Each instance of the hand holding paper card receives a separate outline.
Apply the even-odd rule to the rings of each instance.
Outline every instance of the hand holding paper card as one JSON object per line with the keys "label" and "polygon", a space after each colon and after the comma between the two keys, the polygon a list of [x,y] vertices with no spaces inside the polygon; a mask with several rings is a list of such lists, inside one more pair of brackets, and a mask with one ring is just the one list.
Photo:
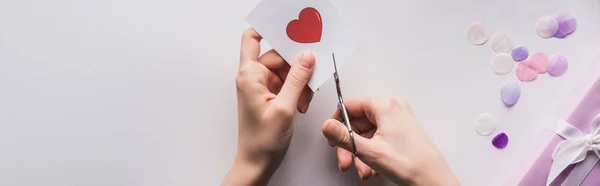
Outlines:
{"label": "hand holding paper card", "polygon": [[333,72],[333,60],[330,54],[335,53],[337,65],[339,69],[360,48],[360,42],[354,31],[347,26],[338,15],[337,11],[333,5],[327,0],[264,0],[246,17],[246,21],[291,65],[299,54],[309,50],[315,53],[316,59],[315,69],[308,85],[313,91],[320,87],[324,82],[332,76]]}

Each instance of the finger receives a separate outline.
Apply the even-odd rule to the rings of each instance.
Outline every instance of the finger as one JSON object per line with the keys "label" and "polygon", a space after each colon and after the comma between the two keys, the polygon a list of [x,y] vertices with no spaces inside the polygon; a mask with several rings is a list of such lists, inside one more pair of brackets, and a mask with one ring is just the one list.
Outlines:
{"label": "finger", "polygon": [[280,92],[275,99],[275,103],[276,102],[283,105],[290,105],[294,108],[296,108],[300,96],[303,90],[310,78],[314,69],[315,63],[315,56],[310,52],[305,52],[299,56],[297,60],[293,63],[287,76],[282,87]]}
{"label": "finger", "polygon": [[[330,119],[325,122],[323,126],[322,131],[325,137],[334,144],[348,151],[352,151],[353,147],[349,135],[348,131],[344,125],[338,121],[333,119]],[[363,155],[363,152],[366,153],[372,152],[369,150],[371,147],[370,142],[362,136],[358,135],[354,135],[354,140],[357,150],[359,156]]]}
{"label": "finger", "polygon": [[[259,57],[258,61],[270,70],[276,74],[280,79],[280,81],[284,81],[290,69],[290,65],[273,49],[271,49],[264,54]],[[306,113],[307,110],[314,94],[314,92],[306,85],[302,92],[297,105],[297,110],[302,113]],[[279,90],[276,91],[279,92]]]}
{"label": "finger", "polygon": [[374,170],[372,171],[372,175],[377,176],[379,176],[379,173]]}
{"label": "finger", "polygon": [[303,89],[298,101],[297,110],[302,113],[306,113],[309,107],[311,101],[314,95],[314,93],[310,87],[306,86]]}
{"label": "finger", "polygon": [[352,118],[351,121],[351,125],[355,127],[358,133],[364,133],[367,131],[371,130],[376,129],[376,128],[375,124],[371,123],[366,117],[362,117],[358,118]]}
{"label": "finger", "polygon": [[271,71],[268,75],[268,82],[266,86],[267,86],[270,92],[274,94],[278,94],[283,84],[282,80],[274,73],[272,72]]}
{"label": "finger", "polygon": [[[372,123],[365,117],[351,117],[350,122],[353,130],[359,133],[370,130],[377,127]],[[332,118],[339,121],[343,121],[340,111],[337,109]]]}
{"label": "finger", "polygon": [[285,67],[289,67],[290,65],[273,49],[271,49],[259,57],[258,60],[259,62],[272,71],[273,71],[284,68]]}
{"label": "finger", "polygon": [[374,128],[357,134],[359,134],[359,135],[367,139],[371,139],[374,135],[377,130],[378,129]]}
{"label": "finger", "polygon": [[360,99],[353,99],[345,101],[344,104],[350,118],[362,117],[366,117],[371,123],[377,126],[380,122],[377,122],[377,116],[382,116],[380,115],[386,114],[393,111],[401,106],[400,102],[405,102],[398,98],[380,98],[372,99],[362,98]]}
{"label": "finger", "polygon": [[354,161],[354,163],[360,178],[362,179],[360,180],[365,180],[369,179],[372,174],[373,170],[367,165],[358,158],[355,158]]}
{"label": "finger", "polygon": [[258,60],[258,57],[260,53],[260,42],[262,38],[253,28],[248,28],[242,35],[241,43],[240,62],[240,66],[244,65],[243,64],[253,60],[255,61]]}
{"label": "finger", "polygon": [[[359,133],[355,131],[355,135],[359,135],[367,139],[371,139],[374,135],[375,132],[377,131],[376,128],[375,128]],[[337,142],[336,141],[328,140],[328,142],[329,146],[333,147],[337,146]],[[353,129],[354,131],[354,128]]]}
{"label": "finger", "polygon": [[282,68],[274,71],[280,78],[282,81],[286,81],[285,80],[289,73],[291,66],[286,66]]}
{"label": "finger", "polygon": [[[356,98],[352,99],[344,100],[344,104],[350,118],[354,118],[365,117],[365,111],[369,105],[371,99],[367,98]],[[334,114],[334,117],[342,118],[341,117],[339,106],[338,108]]]}
{"label": "finger", "polygon": [[339,167],[341,172],[346,172],[350,167],[352,163],[353,156],[352,153],[344,149],[338,147],[337,150],[336,155],[337,153],[338,165]]}
{"label": "finger", "polygon": [[256,92],[257,89],[262,89],[267,87],[263,86],[269,81],[268,76],[265,76],[265,71],[269,71],[266,68],[259,64],[255,63],[250,63],[240,68],[240,69],[236,78],[236,85],[238,91],[247,92]]}

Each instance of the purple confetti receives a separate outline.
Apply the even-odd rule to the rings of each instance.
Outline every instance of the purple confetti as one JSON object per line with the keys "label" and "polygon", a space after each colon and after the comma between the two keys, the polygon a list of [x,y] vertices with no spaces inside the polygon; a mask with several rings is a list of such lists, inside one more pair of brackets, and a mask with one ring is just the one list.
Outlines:
{"label": "purple confetti", "polygon": [[564,38],[569,34],[562,32],[558,31],[554,36],[556,38],[560,38],[560,39]]}
{"label": "purple confetti", "polygon": [[510,83],[512,84],[507,84],[502,87],[501,90],[501,98],[505,105],[510,106],[512,106],[517,103],[520,97],[521,91],[521,90],[519,85],[515,83]]}
{"label": "purple confetti", "polygon": [[493,146],[499,149],[504,149],[507,145],[509,141],[508,136],[504,133],[500,133],[493,138],[492,142]]}
{"label": "purple confetti", "polygon": [[548,73],[552,76],[557,77],[561,76],[565,74],[568,68],[568,62],[566,58],[564,56],[560,55],[556,55],[551,58],[550,59],[550,63],[551,63],[548,69]]}
{"label": "purple confetti", "polygon": [[511,54],[514,61],[519,62],[520,62],[528,58],[529,54],[528,48],[524,46],[520,46],[513,48]]}
{"label": "purple confetti", "polygon": [[564,12],[559,15],[555,18],[557,21],[559,25],[558,32],[556,33],[554,37],[559,38],[563,38],[572,33],[576,30],[577,22],[575,18],[569,13],[568,12]]}

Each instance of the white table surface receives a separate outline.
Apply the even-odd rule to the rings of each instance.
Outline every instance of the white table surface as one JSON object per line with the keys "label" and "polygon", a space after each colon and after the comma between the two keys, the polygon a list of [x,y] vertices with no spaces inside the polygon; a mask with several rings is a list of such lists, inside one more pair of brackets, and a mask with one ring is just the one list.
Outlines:
{"label": "white table surface", "polygon": [[[86,1],[66,0],[45,1],[27,0],[12,1],[3,0],[0,6],[0,185],[36,185],[53,186],[76,185],[137,185],[142,186],[165,185],[218,185],[232,163],[236,148],[237,136],[236,95],[234,81],[238,64],[240,35],[248,26],[243,19],[260,0],[90,0]],[[333,0],[334,4],[357,29],[365,44],[352,60],[340,70],[345,99],[362,96],[401,96],[410,101],[422,125],[444,155],[461,183],[468,186],[501,185],[509,178],[543,126],[540,121],[555,112],[589,68],[600,44],[600,0],[537,0],[529,1],[507,0],[498,1],[484,0],[403,0],[395,1]],[[271,185],[380,185],[386,182],[381,178],[363,182],[358,179],[354,170],[346,174],[339,173],[333,149],[328,146],[321,132],[322,122],[330,117],[336,105],[334,85],[331,78],[315,95],[308,114],[297,116],[295,134],[285,160],[272,180]],[[466,41],[465,30],[472,21],[483,21],[491,32],[505,30],[511,33],[517,43],[527,45],[531,51],[541,51],[550,54],[562,53],[569,58],[570,68],[565,76],[558,78],[542,75],[532,83],[522,83],[522,98],[514,108],[505,108],[499,98],[500,87],[505,83],[519,82],[514,72],[503,77],[493,73],[488,63],[494,54],[490,45],[474,46]],[[577,32],[564,40],[539,38],[535,33],[534,25],[537,18],[569,10],[578,18],[579,24]],[[490,143],[493,136],[483,137],[473,132],[472,121],[484,111],[497,115],[501,122],[496,132],[507,132],[511,142],[505,150],[497,150]]]}

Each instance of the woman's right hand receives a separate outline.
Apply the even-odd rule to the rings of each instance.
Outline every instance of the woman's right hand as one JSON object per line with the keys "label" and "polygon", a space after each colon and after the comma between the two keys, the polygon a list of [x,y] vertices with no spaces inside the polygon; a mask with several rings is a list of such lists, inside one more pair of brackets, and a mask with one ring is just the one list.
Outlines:
{"label": "woman's right hand", "polygon": [[[372,175],[380,173],[400,185],[459,185],[459,184],[443,157],[424,131],[416,119],[410,106],[406,101],[398,98],[372,98],[366,99],[345,100],[345,105],[351,120],[351,124],[355,133],[354,138],[359,157],[353,161],[362,180],[366,180]],[[352,147],[346,127],[340,122],[341,116],[339,109],[335,113],[333,119],[327,120],[323,126],[323,133],[328,140],[329,145],[337,148],[337,155],[339,168],[343,172],[347,171],[352,163]]]}

